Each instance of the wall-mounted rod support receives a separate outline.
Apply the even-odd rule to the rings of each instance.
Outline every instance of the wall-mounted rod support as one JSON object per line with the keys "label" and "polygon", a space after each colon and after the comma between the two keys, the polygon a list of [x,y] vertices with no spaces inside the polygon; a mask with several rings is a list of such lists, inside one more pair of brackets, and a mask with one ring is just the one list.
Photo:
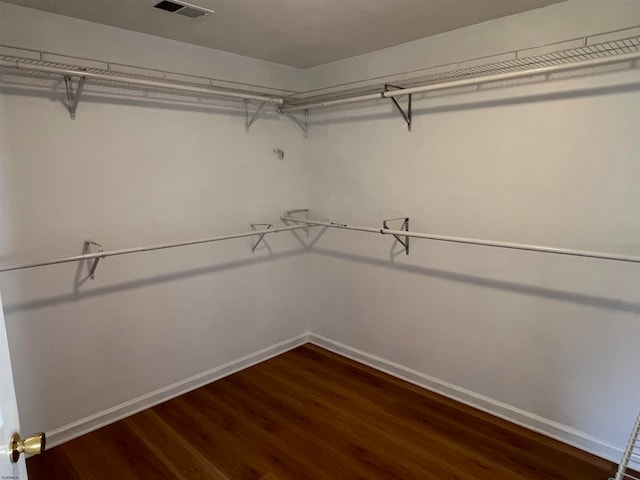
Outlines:
{"label": "wall-mounted rod support", "polygon": [[309,213],[309,209],[293,209],[295,210],[290,210],[285,212],[284,217],[290,217],[291,215],[304,214],[305,214],[307,217]]}
{"label": "wall-mounted rod support", "polygon": [[503,73],[474,78],[459,80],[408,88],[402,90],[386,91],[372,94],[358,95],[322,102],[302,103],[295,105],[282,107],[282,112],[292,112],[352,103],[356,103],[386,98],[392,98],[420,93],[445,90],[459,87],[479,85],[495,82],[535,76],[540,75],[545,75],[579,69],[589,68],[619,63],[632,62],[640,60],[640,52],[630,53],[558,65],[536,68],[520,71]]}
{"label": "wall-mounted rod support", "polygon": [[67,94],[67,102],[68,108],[70,115],[70,117],[73,121],[76,117],[76,111],[85,82],[86,78],[84,76],[79,78],[77,87],[74,93],[73,88],[73,82],[72,77],[68,76],[64,77]]}
{"label": "wall-mounted rod support", "polygon": [[252,244],[252,253],[255,252],[255,251],[264,238],[268,230],[270,230],[273,226],[273,224],[252,224],[250,225],[252,229],[252,230],[256,231],[259,229],[256,227],[262,227],[262,230],[264,233],[259,234],[256,242]]}
{"label": "wall-mounted rod support", "polygon": [[183,92],[244,100],[262,101],[271,104],[282,105],[284,102],[283,98],[239,92],[223,90],[214,88],[200,87],[179,84],[166,81],[131,78],[113,74],[99,73],[72,68],[63,68],[44,65],[31,64],[15,61],[0,60],[0,66],[11,67],[25,71],[36,71],[74,77],[86,77],[89,81],[91,79],[110,82],[119,84],[152,87],[179,92]]}
{"label": "wall-mounted rod support", "polygon": [[[306,221],[309,217],[309,209],[293,209],[295,210],[290,210],[285,212],[283,216],[281,217],[281,221],[286,224],[288,224],[287,220],[286,219],[287,217],[291,217],[293,215],[305,215],[302,219],[298,216],[299,217],[294,217],[298,220],[304,220]],[[308,237],[309,233],[309,229],[308,228],[304,230]]]}
{"label": "wall-mounted rod support", "polygon": [[300,120],[292,114],[286,111],[280,109],[279,112],[289,118],[297,124],[301,128],[306,138],[308,131],[308,122],[309,114],[308,110],[304,110],[304,121]]}
{"label": "wall-mounted rod support", "polygon": [[245,126],[247,130],[248,130],[255,121],[262,110],[266,103],[265,101],[261,102],[257,109],[251,118],[249,118],[249,112],[248,105],[249,103],[246,99],[245,102],[246,121]]}
{"label": "wall-mounted rod support", "polygon": [[392,230],[381,228],[376,228],[353,226],[331,222],[326,222],[309,220],[305,220],[284,215],[281,220],[299,223],[304,223],[311,226],[320,226],[372,233],[386,234],[440,241],[502,248],[572,256],[618,261],[636,263],[640,263],[640,257],[610,253],[576,250],[523,244],[459,237],[447,236],[398,230]]}
{"label": "wall-mounted rod support", "polygon": [[100,258],[166,249],[185,246],[209,243],[219,241],[253,236],[263,234],[267,234],[304,229],[308,229],[310,225],[306,225],[285,226],[273,228],[266,230],[259,230],[236,234],[179,242],[147,246],[92,253],[35,262],[26,263],[15,265],[0,266],[0,273],[9,271],[25,269],[57,264],[89,260]]}
{"label": "wall-mounted rod support", "polygon": [[[83,253],[87,254],[88,253],[100,253],[104,251],[103,246],[99,244],[88,239],[84,243]],[[90,270],[89,275],[91,279],[95,279],[95,272],[97,268],[99,262],[103,257],[94,257]],[[91,247],[96,247],[96,252],[91,252]]]}
{"label": "wall-mounted rod support", "polygon": [[[392,222],[401,220],[402,222],[400,230],[407,232],[409,231],[409,217],[402,217],[393,219],[383,220],[383,229],[389,230],[388,222]],[[406,255],[409,255],[409,238],[411,237],[405,235],[404,237],[398,236],[400,235],[393,234],[396,240],[404,247]]]}
{"label": "wall-mounted rod support", "polygon": [[[390,97],[391,102],[395,108],[401,116],[407,125],[408,131],[411,131],[412,121],[412,95],[408,95],[408,103],[406,112],[401,106],[398,101],[394,97]],[[401,90],[404,88],[391,85],[385,85],[385,92],[390,91],[390,88],[393,88]]]}

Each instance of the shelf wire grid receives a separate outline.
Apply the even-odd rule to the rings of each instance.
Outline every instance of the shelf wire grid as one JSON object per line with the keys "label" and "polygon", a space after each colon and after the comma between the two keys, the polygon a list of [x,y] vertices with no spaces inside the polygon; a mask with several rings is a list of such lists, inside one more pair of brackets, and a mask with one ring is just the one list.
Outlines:
{"label": "shelf wire grid", "polygon": [[614,478],[609,480],[640,480],[640,413],[639,413],[629,439],[628,444],[618,468],[618,470]]}
{"label": "shelf wire grid", "polygon": [[[289,97],[287,104],[293,106],[308,103],[325,102],[347,98],[356,94],[368,94],[382,91],[387,83],[396,87],[405,88],[434,85],[506,73],[532,71],[532,76],[536,75],[535,70],[539,68],[583,62],[590,60],[630,53],[640,52],[640,34],[635,36],[588,45],[586,36],[582,41],[583,46],[570,48],[531,56],[528,51],[540,50],[542,47],[511,52],[473,60],[381,77],[305,92]],[[492,58],[509,56],[513,58],[491,62]]]}
{"label": "shelf wire grid", "polygon": [[[640,52],[640,27],[633,27],[617,32],[610,32],[554,44],[514,51],[492,56],[363,80],[305,92],[299,92],[191,75],[81,58],[0,45],[1,71],[20,75],[53,78],[60,78],[62,74],[29,71],[18,68],[31,65],[69,70],[73,70],[78,77],[84,72],[106,75],[108,79],[91,79],[91,83],[133,89],[144,89],[181,95],[199,95],[194,93],[171,91],[172,86],[182,86],[212,89],[211,95],[215,96],[216,90],[244,94],[257,94],[285,99],[285,105],[294,106],[302,104],[338,100],[359,94],[383,92],[386,83],[401,88],[442,84],[504,73],[531,71],[533,79],[538,68],[568,64],[578,64],[589,60],[629,53]],[[153,81],[155,86],[139,86],[127,84],[128,80]],[[49,57],[65,57],[69,62],[52,61]],[[598,42],[598,38],[606,38],[612,35],[616,38]],[[148,73],[132,73],[133,69]],[[569,44],[575,45],[570,48],[561,48]],[[541,54],[535,52],[547,51]]]}
{"label": "shelf wire grid", "polygon": [[[211,95],[215,95],[217,91],[234,93],[272,96],[276,98],[283,95],[290,95],[297,92],[289,90],[268,87],[254,84],[237,82],[187,74],[172,72],[83,58],[72,57],[46,52],[38,52],[11,46],[0,45],[0,57],[2,72],[40,78],[60,78],[61,74],[57,73],[20,69],[30,65],[75,71],[73,76],[82,76],[83,72],[98,74],[110,77],[106,79],[90,79],[91,83],[139,89],[145,89],[176,94],[178,91],[172,91],[172,86],[184,86],[211,89]],[[129,79],[155,82],[156,86],[137,86],[126,83]],[[40,58],[34,58],[3,52],[2,49],[14,52],[22,50],[26,53],[35,54]],[[54,61],[45,59],[50,55],[69,58],[69,63]],[[143,70],[149,73],[136,73],[124,71],[128,70]],[[103,67],[88,66],[87,63],[102,64]],[[180,91],[179,95],[198,95],[192,93]]]}

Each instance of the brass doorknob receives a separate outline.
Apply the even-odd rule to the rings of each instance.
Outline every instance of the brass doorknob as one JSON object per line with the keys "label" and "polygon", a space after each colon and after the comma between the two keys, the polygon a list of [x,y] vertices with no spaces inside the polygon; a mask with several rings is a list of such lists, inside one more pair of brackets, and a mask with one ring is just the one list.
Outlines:
{"label": "brass doorknob", "polygon": [[46,441],[45,433],[40,433],[27,437],[23,441],[18,433],[14,433],[11,438],[10,445],[10,459],[12,463],[16,463],[22,453],[33,455],[39,454],[45,451]]}

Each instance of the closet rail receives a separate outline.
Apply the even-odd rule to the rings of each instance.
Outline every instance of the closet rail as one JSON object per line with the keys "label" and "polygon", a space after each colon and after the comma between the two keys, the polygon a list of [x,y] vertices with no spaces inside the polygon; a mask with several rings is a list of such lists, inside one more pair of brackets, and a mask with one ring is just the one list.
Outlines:
{"label": "closet rail", "polygon": [[20,264],[14,265],[0,266],[0,273],[10,271],[71,262],[100,259],[108,257],[136,253],[200,244],[232,239],[255,236],[262,236],[274,233],[304,229],[310,228],[308,225],[298,226],[287,226],[272,228],[261,230],[255,230],[248,232],[187,241],[138,247],[116,250],[90,253],[41,261]]}
{"label": "closet rail", "polygon": [[[201,77],[113,63],[5,45],[0,45],[0,68],[15,75],[34,76],[62,76],[65,80],[72,119],[76,113],[72,107],[76,105],[85,81],[123,88],[153,88],[178,94],[207,95],[260,103],[257,113],[267,104],[275,105],[279,112],[291,116],[294,112],[381,99],[391,100],[411,127],[411,105],[405,113],[397,102],[396,98],[422,93],[524,79],[548,79],[552,74],[627,63],[630,68],[637,67],[640,60],[640,26],[627,28],[493,55],[377,77],[368,78],[311,91],[301,92],[269,88],[274,94],[254,90],[258,85]],[[246,128],[250,127],[257,114],[250,118],[247,110]],[[74,93],[71,80],[77,80],[78,84]],[[141,70],[146,70],[153,73],[132,73]],[[307,125],[295,119],[305,130]],[[234,83],[237,87],[222,87]]]}
{"label": "closet rail", "polygon": [[451,81],[396,90],[383,91],[376,93],[351,96],[334,100],[301,103],[294,106],[285,106],[280,109],[284,112],[292,112],[368,101],[388,98],[392,99],[397,97],[469,86],[473,86],[502,81],[545,75],[579,69],[591,68],[619,63],[640,61],[640,52],[633,53],[619,54],[613,56],[580,61],[575,61],[571,63],[547,66],[512,72],[502,73]]}
{"label": "closet rail", "polygon": [[76,77],[136,86],[153,87],[170,91],[203,95],[208,95],[243,100],[251,100],[279,105],[283,105],[284,99],[277,97],[241,92],[237,92],[204,86],[200,87],[163,80],[158,80],[142,77],[144,76],[125,75],[110,71],[94,69],[84,69],[79,67],[36,64],[33,60],[17,58],[9,60],[0,58],[0,66],[14,68],[20,71],[49,73],[69,77]]}
{"label": "closet rail", "polygon": [[289,222],[311,226],[319,226],[387,235],[392,235],[400,237],[408,237],[425,239],[437,241],[477,245],[518,250],[532,251],[552,254],[584,257],[618,261],[636,263],[640,263],[640,257],[617,254],[587,251],[558,248],[487,240],[422,233],[400,230],[354,226],[332,222],[326,222],[302,219],[290,216],[289,212],[282,217],[283,222]]}

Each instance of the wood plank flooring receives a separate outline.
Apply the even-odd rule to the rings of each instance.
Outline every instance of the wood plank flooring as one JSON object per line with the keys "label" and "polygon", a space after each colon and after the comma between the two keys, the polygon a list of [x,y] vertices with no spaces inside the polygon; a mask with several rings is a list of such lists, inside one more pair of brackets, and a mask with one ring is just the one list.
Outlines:
{"label": "wood plank flooring", "polygon": [[615,472],[613,464],[527,430],[424,390],[312,345],[308,344],[297,349],[55,448],[27,461],[30,480],[118,479],[309,480],[372,479],[505,480],[606,480]]}

